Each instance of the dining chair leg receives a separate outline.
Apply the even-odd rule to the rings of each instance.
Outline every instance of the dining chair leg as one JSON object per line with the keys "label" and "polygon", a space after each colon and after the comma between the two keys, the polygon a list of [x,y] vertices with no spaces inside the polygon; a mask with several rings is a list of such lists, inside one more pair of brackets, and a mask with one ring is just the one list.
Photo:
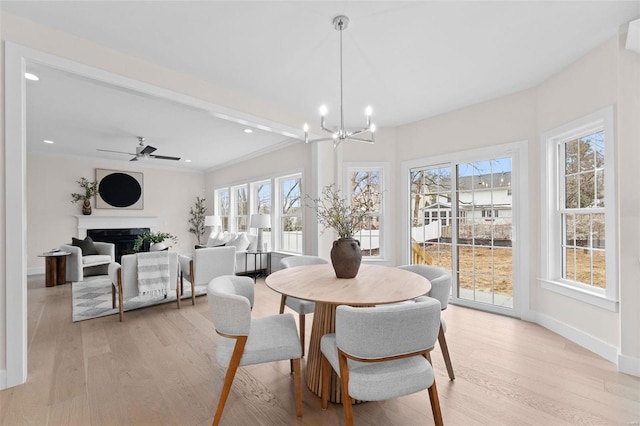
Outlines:
{"label": "dining chair leg", "polygon": [[302,417],[302,398],[301,375],[301,358],[297,358],[292,360],[293,361],[294,373],[295,389],[296,407],[296,411],[297,417]]}
{"label": "dining chair leg", "polygon": [[432,385],[428,390],[431,406],[435,424],[437,426],[443,426],[442,414],[440,408],[438,395],[435,380]]}
{"label": "dining chair leg", "polygon": [[322,354],[321,369],[321,409],[327,409],[328,407],[329,389],[331,373],[332,368],[327,358]]}
{"label": "dining chair leg", "polygon": [[449,378],[453,381],[455,378],[450,357],[444,331],[442,323],[439,330],[438,339],[445,363],[448,373]]}
{"label": "dining chair leg", "polygon": [[305,315],[300,314],[299,316],[300,338],[302,354],[301,356],[304,357],[305,353]]}
{"label": "dining chair leg", "polygon": [[183,272],[181,270],[180,272],[180,295],[183,295],[184,292],[183,287],[183,280],[184,280],[183,276]]}
{"label": "dining chair leg", "polygon": [[233,353],[230,360],[223,386],[212,425],[215,426],[219,425],[224,407],[226,403],[234,378],[242,357],[248,336],[241,336],[237,338]]}
{"label": "dining chair leg", "polygon": [[112,290],[112,308],[115,309],[116,307],[116,287],[112,284],[111,288]]}
{"label": "dining chair leg", "polygon": [[342,397],[343,410],[345,419],[346,426],[353,426],[353,414],[351,398],[349,394],[348,389],[349,374],[346,355],[342,351],[338,349],[338,353],[340,373]]}
{"label": "dining chair leg", "polygon": [[279,312],[280,314],[284,313],[284,311],[286,299],[287,296],[286,295],[282,295],[281,297],[280,308]]}

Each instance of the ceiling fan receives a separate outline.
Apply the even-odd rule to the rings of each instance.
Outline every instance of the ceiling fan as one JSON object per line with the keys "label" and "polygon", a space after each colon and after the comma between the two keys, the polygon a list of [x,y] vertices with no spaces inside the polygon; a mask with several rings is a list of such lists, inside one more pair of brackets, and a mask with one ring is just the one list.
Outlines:
{"label": "ceiling fan", "polygon": [[167,160],[172,160],[176,161],[180,160],[180,157],[167,156],[157,155],[151,154],[158,149],[149,145],[144,145],[145,138],[140,136],[136,136],[140,144],[136,148],[136,152],[134,153],[110,150],[101,149],[97,149],[98,151],[118,153],[131,155],[135,156],[129,161],[135,161],[147,159],[149,158]]}

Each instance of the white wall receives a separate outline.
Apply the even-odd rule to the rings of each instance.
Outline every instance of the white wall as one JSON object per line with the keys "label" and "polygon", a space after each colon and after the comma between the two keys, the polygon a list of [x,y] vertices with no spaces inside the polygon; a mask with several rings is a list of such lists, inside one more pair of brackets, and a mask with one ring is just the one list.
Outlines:
{"label": "white wall", "polygon": [[[638,328],[640,321],[640,191],[637,186],[640,181],[640,168],[638,164],[640,160],[640,54],[620,48],[618,62],[618,101],[617,105],[618,135],[618,153],[619,217],[620,273],[619,271],[621,304],[620,311],[620,349],[619,364],[621,370],[640,375],[640,332]],[[624,45],[627,34],[621,34],[620,45]]]}
{"label": "white wall", "polygon": [[143,186],[144,210],[114,209],[97,209],[92,198],[92,216],[158,216],[158,231],[167,232],[178,237],[178,243],[171,248],[181,253],[190,253],[196,243],[195,237],[188,230],[189,209],[195,202],[196,196],[204,196],[204,175],[200,173],[184,172],[144,167],[127,161],[117,162],[102,162],[91,160],[68,159],[57,157],[27,156],[27,261],[28,273],[44,273],[44,258],[36,256],[63,243],[70,243],[72,237],[78,237],[76,215],[81,215],[81,203],[72,204],[70,194],[81,190],[76,182],[81,176],[95,181],[95,169],[100,168],[143,173]]}
{"label": "white wall", "polygon": [[[313,187],[315,181],[313,163],[313,145],[309,145],[302,142],[294,142],[288,146],[259,157],[248,159],[223,168],[212,171],[206,174],[205,181],[205,197],[207,201],[208,208],[213,209],[214,199],[214,191],[219,188],[254,182],[267,178],[272,178],[294,173],[302,173],[303,179],[302,196],[314,194]],[[303,238],[304,244],[304,254],[310,254],[315,253],[313,233],[314,226],[310,226],[315,220],[312,209],[305,209],[304,224],[304,234]],[[268,246],[273,247],[271,241]]]}

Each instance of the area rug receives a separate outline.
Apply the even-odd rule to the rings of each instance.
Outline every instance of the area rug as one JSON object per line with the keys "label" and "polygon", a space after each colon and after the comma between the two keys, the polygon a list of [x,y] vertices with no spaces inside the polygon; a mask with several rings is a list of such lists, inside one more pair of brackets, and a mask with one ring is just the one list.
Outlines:
{"label": "area rug", "polygon": [[[72,283],[72,321],[74,322],[116,314],[118,313],[118,307],[112,309],[112,300],[111,283],[108,276],[99,276],[87,277],[84,281]],[[124,310],[128,311],[145,307],[166,303],[175,303],[176,297],[174,291],[165,299],[161,298],[149,300],[144,300],[139,297],[130,298],[124,301]],[[191,288],[189,283],[185,282],[184,289],[184,293],[181,299],[190,299],[191,295]],[[198,286],[196,289],[196,296],[200,296],[206,294],[206,286]]]}

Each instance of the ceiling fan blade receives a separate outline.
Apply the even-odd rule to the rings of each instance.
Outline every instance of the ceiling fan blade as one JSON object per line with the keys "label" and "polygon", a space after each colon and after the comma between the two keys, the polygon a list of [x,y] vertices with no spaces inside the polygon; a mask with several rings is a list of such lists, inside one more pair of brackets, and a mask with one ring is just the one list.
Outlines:
{"label": "ceiling fan blade", "polygon": [[140,154],[144,155],[148,155],[152,153],[158,149],[152,146],[148,145],[147,145],[140,151]]}
{"label": "ceiling fan blade", "polygon": [[159,155],[149,155],[149,157],[157,159],[169,160],[173,160],[177,161],[180,160],[180,157],[165,156]]}
{"label": "ceiling fan blade", "polygon": [[109,150],[101,149],[97,149],[97,151],[108,152],[124,154],[131,155],[137,155],[134,153],[125,152],[121,151]]}

